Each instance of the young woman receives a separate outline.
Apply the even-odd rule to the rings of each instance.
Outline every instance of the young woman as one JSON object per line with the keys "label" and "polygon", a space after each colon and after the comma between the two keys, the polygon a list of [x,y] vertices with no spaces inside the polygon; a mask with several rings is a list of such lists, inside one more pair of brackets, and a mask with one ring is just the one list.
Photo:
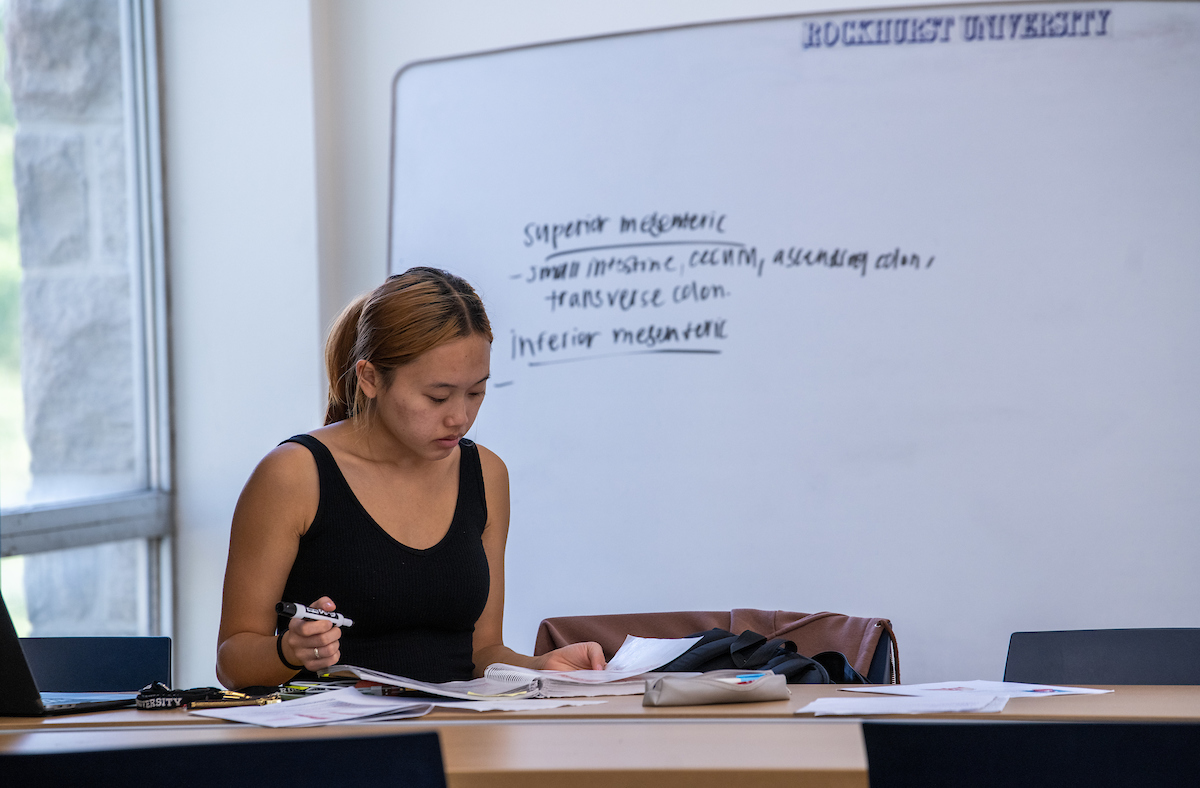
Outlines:
{"label": "young woman", "polygon": [[[509,521],[508,477],[505,465],[494,453],[466,439],[483,399],[489,374],[492,330],[480,299],[466,281],[440,270],[414,267],[353,302],[337,319],[326,344],[329,387],[326,426],[284,441],[261,461],[244,488],[233,517],[217,656],[217,675],[225,686],[275,685],[343,662],[427,681],[467,680],[495,661],[547,669],[603,669],[604,657],[597,643],[575,644],[535,658],[517,654],[503,645],[504,553]],[[355,623],[343,629],[326,622],[276,618],[276,602],[300,602],[342,613]]]}

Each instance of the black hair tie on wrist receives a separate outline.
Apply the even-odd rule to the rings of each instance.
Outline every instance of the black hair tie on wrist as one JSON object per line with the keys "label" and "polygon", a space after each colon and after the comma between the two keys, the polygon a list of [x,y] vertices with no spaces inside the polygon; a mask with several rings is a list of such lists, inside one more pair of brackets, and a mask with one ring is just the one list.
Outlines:
{"label": "black hair tie on wrist", "polygon": [[282,638],[284,634],[282,631],[277,637],[277,650],[278,656],[283,665],[292,670],[297,671],[305,670],[303,666],[294,665],[287,661],[282,648]]}

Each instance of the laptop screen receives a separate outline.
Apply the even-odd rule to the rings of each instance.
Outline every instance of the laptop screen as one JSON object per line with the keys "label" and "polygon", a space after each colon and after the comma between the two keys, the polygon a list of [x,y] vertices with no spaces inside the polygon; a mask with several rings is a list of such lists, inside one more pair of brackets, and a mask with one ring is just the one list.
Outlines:
{"label": "laptop screen", "polygon": [[0,665],[6,678],[6,686],[0,694],[0,716],[25,716],[34,717],[57,713],[83,712],[131,705],[137,693],[40,693],[2,595],[0,595],[0,606],[3,610],[3,616],[0,622]]}

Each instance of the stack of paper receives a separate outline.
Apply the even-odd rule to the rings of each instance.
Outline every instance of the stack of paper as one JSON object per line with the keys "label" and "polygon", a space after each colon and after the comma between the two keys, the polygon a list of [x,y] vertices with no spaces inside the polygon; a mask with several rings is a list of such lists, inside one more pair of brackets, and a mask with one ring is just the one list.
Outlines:
{"label": "stack of paper", "polygon": [[817,716],[834,715],[855,716],[916,714],[982,712],[1000,712],[1006,704],[1007,697],[971,693],[965,696],[848,698],[844,697],[818,699],[797,710],[797,713],[812,713]]}
{"label": "stack of paper", "polygon": [[976,693],[1007,697],[1045,697],[1072,694],[1101,694],[1113,692],[1109,689],[1098,689],[984,680],[971,680],[905,685],[842,687],[843,691],[877,694],[936,697],[951,693],[959,694]]}
{"label": "stack of paper", "polygon": [[477,700],[487,698],[509,699],[542,697],[538,688],[528,681],[521,683],[490,679],[486,677],[464,681],[437,683],[424,682],[371,669],[339,664],[329,667],[322,675],[340,677],[351,676],[366,681],[425,693],[429,695],[464,700]]}
{"label": "stack of paper", "polygon": [[1001,712],[1010,697],[1045,697],[1070,694],[1102,694],[1113,690],[1083,688],[978,680],[961,682],[942,682],[912,685],[845,687],[839,688],[848,692],[894,696],[863,698],[821,698],[796,711],[818,715],[839,715],[860,716],[889,714],[974,713]]}
{"label": "stack of paper", "polygon": [[323,674],[330,676],[353,676],[360,679],[422,692],[443,697],[471,700],[486,698],[541,698],[641,694],[644,690],[643,675],[679,657],[700,638],[659,639],[628,636],[605,670],[543,671],[497,663],[486,668],[484,677],[467,681],[429,683],[350,665],[333,665]]}
{"label": "stack of paper", "polygon": [[344,688],[276,704],[201,710],[190,712],[196,715],[268,727],[303,727],[345,723],[358,723],[397,720],[423,716],[436,707],[470,711],[514,711],[553,708],[561,706],[595,704],[603,701],[571,700],[490,700],[485,701],[415,700],[368,694],[353,688]]}
{"label": "stack of paper", "polygon": [[428,702],[365,694],[354,688],[344,688],[270,705],[237,707],[191,711],[194,715],[254,724],[269,727],[298,727],[322,725],[350,720],[362,720],[385,715],[390,718],[417,717],[428,713],[432,707]]}

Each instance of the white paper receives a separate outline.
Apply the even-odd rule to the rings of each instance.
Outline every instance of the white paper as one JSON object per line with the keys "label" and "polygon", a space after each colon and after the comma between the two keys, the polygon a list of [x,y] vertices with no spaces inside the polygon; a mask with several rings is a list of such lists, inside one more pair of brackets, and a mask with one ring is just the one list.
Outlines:
{"label": "white paper", "polygon": [[433,708],[430,702],[364,694],[352,687],[275,704],[196,710],[189,713],[196,715],[274,728],[314,726],[366,718],[386,714],[390,718],[423,716]]}
{"label": "white paper", "polygon": [[[612,692],[600,689],[593,690],[591,694],[641,694],[644,690],[644,682],[631,680],[644,675],[682,655],[700,638],[659,639],[635,637],[630,634],[604,670],[549,671],[497,663],[487,666],[484,676],[498,682],[520,686],[542,680],[539,686],[555,697],[570,690],[568,685],[615,685]],[[618,682],[630,682],[622,687]]]}
{"label": "white paper", "polygon": [[[599,681],[582,681],[568,676],[564,678],[564,672],[544,671],[501,663],[494,663],[485,669],[485,678],[506,685],[517,687],[533,687],[536,691],[532,697],[545,698],[608,696],[642,694],[645,690],[645,673],[631,678],[621,678]],[[588,671],[588,673],[601,674],[605,671]]]}
{"label": "white paper", "polygon": [[520,711],[543,710],[569,706],[579,706],[601,704],[606,701],[594,700],[550,699],[531,699],[467,701],[436,701],[433,705],[439,708],[462,711]]}
{"label": "white paper", "polygon": [[816,699],[795,713],[812,713],[817,716],[837,715],[854,716],[949,713],[963,713],[968,712],[989,713],[1002,711],[1007,701],[1007,696],[988,695],[980,692],[969,692],[965,694],[944,693],[938,696],[918,696],[859,698],[836,697]]}
{"label": "white paper", "polygon": [[562,681],[549,677],[543,679],[541,683],[541,694],[549,698],[592,697],[607,696],[636,695],[645,694],[646,679],[656,674],[642,674],[632,679],[623,679],[599,683],[584,683],[576,681]]}
{"label": "white paper", "polygon": [[842,691],[879,694],[911,696],[916,697],[976,693],[1009,697],[1041,697],[1076,694],[1105,694],[1114,690],[981,680],[927,683],[923,684],[856,687],[842,687]]}
{"label": "white paper", "polygon": [[698,637],[665,639],[661,638],[645,638],[627,635],[626,639],[607,667],[608,672],[642,673],[654,670],[678,658],[702,638]]}
{"label": "white paper", "polygon": [[531,683],[532,679],[519,684],[486,678],[440,683],[423,682],[408,678],[356,666],[339,664],[329,667],[322,675],[339,676],[351,675],[363,680],[425,692],[430,694],[466,700],[523,697],[536,697],[539,689]]}
{"label": "white paper", "polygon": [[[602,701],[578,701],[551,699],[531,699],[468,701],[448,700],[431,702],[429,706],[454,710],[485,712],[492,711],[509,711],[513,712],[550,709],[570,705],[589,705],[604,702]],[[395,714],[374,715],[366,718],[342,720],[331,724],[361,724],[404,720],[420,715],[409,712],[400,712]]]}
{"label": "white paper", "polygon": [[700,637],[667,639],[659,638],[644,638],[628,635],[619,650],[609,662],[606,670],[580,670],[559,672],[555,671],[545,672],[555,678],[590,684],[609,682],[637,676],[653,671],[679,657],[698,641]]}

